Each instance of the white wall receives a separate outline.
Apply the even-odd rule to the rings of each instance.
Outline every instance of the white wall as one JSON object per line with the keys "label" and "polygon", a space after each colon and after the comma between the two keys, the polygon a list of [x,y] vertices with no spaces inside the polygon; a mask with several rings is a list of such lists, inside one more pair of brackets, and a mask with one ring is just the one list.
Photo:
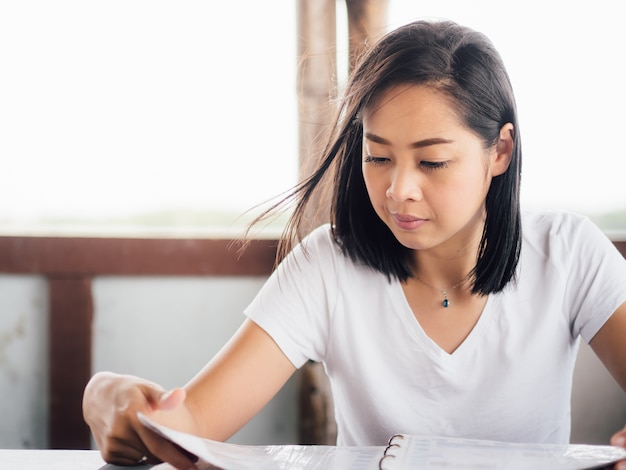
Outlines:
{"label": "white wall", "polygon": [[47,307],[48,301],[46,280],[36,276],[12,276],[0,275],[0,448],[34,448],[45,447],[47,440],[47,430],[45,426],[47,419]]}
{"label": "white wall", "polygon": [[[98,277],[93,284],[95,310],[93,371],[106,369],[120,372],[138,374],[168,387],[183,384],[213,355],[243,320],[242,311],[263,283],[263,278],[137,277]],[[47,444],[46,432],[47,410],[47,289],[45,280],[36,276],[0,276],[0,448],[45,448]],[[615,383],[588,348],[583,344],[574,378],[572,442],[606,443],[611,433],[626,424],[626,395]],[[233,438],[233,442],[255,444],[296,442],[296,387],[292,380],[258,416]]]}
{"label": "white wall", "polygon": [[[242,311],[264,282],[262,278],[128,277],[102,277],[93,280],[94,307],[93,370],[109,370],[140,375],[168,387],[185,384],[232,334],[244,318]],[[47,448],[47,287],[45,279],[35,276],[0,276],[0,448]],[[233,442],[256,444],[296,443],[297,437],[295,380],[291,380],[283,389],[254,419],[232,438]]]}
{"label": "white wall", "polygon": [[[264,278],[136,277],[105,277],[96,279],[93,286],[95,308],[93,369],[135,374],[150,379],[167,388],[185,384],[209,360],[228,339],[244,319],[243,311],[264,282]],[[295,391],[292,382],[288,384],[263,411],[231,440],[235,442],[255,444],[276,443],[295,443],[297,439]]]}

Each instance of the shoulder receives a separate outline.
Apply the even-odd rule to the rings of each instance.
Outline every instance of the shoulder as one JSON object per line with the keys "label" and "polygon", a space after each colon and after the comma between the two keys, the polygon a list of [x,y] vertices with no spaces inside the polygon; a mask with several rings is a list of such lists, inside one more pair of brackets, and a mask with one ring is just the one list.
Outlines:
{"label": "shoulder", "polygon": [[557,235],[569,234],[581,229],[581,227],[592,224],[586,216],[570,212],[542,211],[527,211],[522,213],[522,224],[523,230],[530,235],[535,235],[544,236],[552,234]]}
{"label": "shoulder", "polygon": [[333,236],[330,224],[324,224],[314,229],[310,232],[299,242],[293,248],[281,262],[278,267],[278,272],[287,270],[293,273],[311,274],[311,270],[322,271],[329,274],[331,270],[337,270],[338,267],[344,265],[348,260],[343,254],[338,244],[335,240]]}
{"label": "shoulder", "polygon": [[339,248],[333,238],[330,224],[326,223],[326,224],[321,225],[314,229],[307,235],[303,239],[300,245],[306,249],[310,247],[317,247],[329,249]]}
{"label": "shoulder", "polygon": [[333,236],[330,224],[323,224],[313,230],[303,238],[301,242],[294,248],[291,254],[296,256],[297,258],[304,257],[308,259],[320,259],[324,260],[329,258],[334,259],[338,259],[342,257],[342,253],[340,248]]}
{"label": "shoulder", "polygon": [[570,276],[576,271],[596,272],[600,269],[604,271],[623,271],[625,260],[606,234],[601,231],[588,217],[578,214],[565,212],[530,212],[524,214],[522,220],[522,235],[523,239],[522,258],[527,264],[534,260],[542,270],[548,265],[558,266],[563,275]]}
{"label": "shoulder", "polygon": [[588,217],[570,212],[562,212],[534,211],[532,212],[524,212],[522,216],[522,235],[525,243],[542,251],[559,246],[570,249],[579,245],[608,239]]}
{"label": "shoulder", "polygon": [[297,266],[303,270],[315,269],[321,271],[328,281],[337,282],[346,281],[351,283],[361,279],[371,280],[381,278],[388,280],[386,276],[373,268],[351,258],[343,249],[340,242],[336,240],[330,224],[324,224],[311,231],[292,251],[284,261],[289,266]]}

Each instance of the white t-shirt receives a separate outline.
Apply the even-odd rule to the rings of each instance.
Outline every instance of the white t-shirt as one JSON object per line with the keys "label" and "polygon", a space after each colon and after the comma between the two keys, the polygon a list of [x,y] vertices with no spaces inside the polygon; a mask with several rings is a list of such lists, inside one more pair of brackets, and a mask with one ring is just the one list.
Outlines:
{"label": "white t-shirt", "polygon": [[586,218],[569,214],[540,213],[523,215],[523,243],[516,284],[511,282],[503,292],[489,296],[483,312],[467,339],[450,355],[427,336],[410,309],[399,282],[347,258],[332,240],[329,225],[318,228],[304,242],[306,253],[299,245],[281,264],[246,310],[246,314],[267,332],[297,368],[310,359],[323,363],[329,376],[335,405],[339,445],[383,445],[395,432],[489,439],[517,442],[569,443],[571,383],[580,335],[588,343],[603,324],[626,299],[626,261],[609,240]]}

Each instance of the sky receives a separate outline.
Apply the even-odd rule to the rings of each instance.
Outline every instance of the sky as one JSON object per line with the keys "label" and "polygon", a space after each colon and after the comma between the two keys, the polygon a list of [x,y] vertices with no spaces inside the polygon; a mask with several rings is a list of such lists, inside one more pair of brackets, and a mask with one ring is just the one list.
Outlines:
{"label": "sky", "polygon": [[[259,1],[60,0],[0,1],[0,220],[27,221],[43,217],[110,217],[177,208],[245,210],[284,191],[297,181],[297,145],[295,3],[283,0]],[[522,200],[525,207],[599,213],[626,207],[626,157],[622,139],[626,91],[619,78],[625,76],[624,41],[617,6],[609,0],[591,2],[543,1],[502,5],[496,1],[435,1],[389,0],[388,28],[422,17],[449,18],[486,33],[503,56],[516,92],[524,151]]]}

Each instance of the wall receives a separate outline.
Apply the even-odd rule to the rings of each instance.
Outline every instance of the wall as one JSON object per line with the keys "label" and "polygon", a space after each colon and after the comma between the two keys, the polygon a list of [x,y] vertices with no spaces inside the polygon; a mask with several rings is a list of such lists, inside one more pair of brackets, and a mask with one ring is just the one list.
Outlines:
{"label": "wall", "polygon": [[46,440],[47,398],[47,291],[45,279],[35,276],[10,276],[0,275],[0,442],[0,448],[32,448],[45,447]]}
{"label": "wall", "polygon": [[[262,285],[264,279],[251,277],[225,278],[175,277],[98,277],[93,282],[94,316],[93,370],[111,370],[122,373],[136,374],[169,387],[185,384],[232,334],[244,318],[242,311]],[[0,448],[47,448],[47,395],[47,290],[45,280],[37,276],[0,276],[0,398]],[[233,442],[254,444],[295,443],[297,439],[295,380],[291,380],[283,389],[257,416],[232,438]]]}
{"label": "wall", "polygon": [[[115,277],[96,277],[93,287],[95,308],[93,369],[105,369],[140,375],[169,387],[184,383],[215,353],[242,321],[242,310],[263,283],[263,277],[222,278],[188,277]],[[45,280],[37,276],[0,275],[0,404],[0,448],[45,448],[47,443],[46,431],[47,409],[47,355],[47,293]],[[574,379],[572,442],[606,443],[611,433],[626,424],[626,395],[614,382],[587,346],[582,345]],[[233,438],[233,442],[255,444],[296,442],[296,385],[292,380],[258,416]]]}

